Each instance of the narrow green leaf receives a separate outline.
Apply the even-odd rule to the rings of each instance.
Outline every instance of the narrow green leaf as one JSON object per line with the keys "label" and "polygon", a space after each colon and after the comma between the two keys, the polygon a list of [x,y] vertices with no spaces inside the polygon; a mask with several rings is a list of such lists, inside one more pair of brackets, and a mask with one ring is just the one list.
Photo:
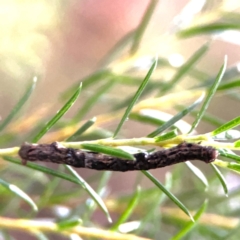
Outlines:
{"label": "narrow green leaf", "polygon": [[238,30],[240,29],[240,25],[237,23],[220,23],[217,22],[213,23],[209,23],[202,25],[197,26],[186,29],[183,30],[178,33],[178,36],[182,38],[187,38],[192,37],[196,35],[209,34],[215,33],[221,31],[230,30],[234,29]]}
{"label": "narrow green leaf", "polygon": [[[84,188],[89,194],[92,198],[95,203],[102,209],[106,216],[109,222],[112,222],[111,218],[106,206],[101,198],[91,187],[71,166],[65,165],[65,167],[72,175],[75,178],[79,181],[81,182],[84,187]],[[84,132],[83,131],[85,128],[86,130],[88,126],[92,125],[95,121],[97,119],[92,119],[92,124],[91,124],[91,120],[86,123],[72,136],[76,136],[76,133]],[[66,140],[69,141],[69,140],[70,139]],[[81,130],[82,128],[82,132]]]}
{"label": "narrow green leaf", "polygon": [[234,142],[234,146],[235,148],[239,148],[240,146],[240,140],[238,140]]}
{"label": "narrow green leaf", "polygon": [[192,125],[192,126],[189,132],[190,133],[197,127],[202,118],[210,103],[210,102],[214,95],[223,77],[224,73],[226,69],[227,63],[227,56],[225,56],[224,61],[224,63],[220,69],[220,70],[213,85],[212,86],[209,90],[205,100],[201,108],[197,117]]}
{"label": "narrow green leaf", "polygon": [[111,228],[112,231],[114,231],[118,230],[119,226],[128,220],[132,214],[134,210],[139,202],[140,198],[140,187],[137,187],[137,189],[135,193],[131,199],[130,200],[127,207],[123,213],[121,215],[116,222]]}
{"label": "narrow green leaf", "polygon": [[183,205],[184,204],[179,201],[181,200],[179,200],[168,190],[151,174],[147,171],[142,171],[143,174],[158,187],[161,191],[165,193],[172,202],[173,200],[173,203],[177,205],[185,214],[189,216],[192,221],[194,222],[194,220],[188,209]]}
{"label": "narrow green leaf", "polygon": [[[125,96],[124,99],[121,99],[120,103],[115,104],[112,109],[112,111],[114,111],[124,108],[129,105],[132,101],[132,96]],[[156,88],[158,88],[160,87],[155,85],[157,84],[152,84],[150,81],[147,86],[146,86],[144,90],[141,94],[141,96],[142,98],[148,95],[152,92],[156,90]],[[140,85],[138,84],[137,84],[138,86]]]}
{"label": "narrow green leaf", "polygon": [[199,61],[207,51],[209,48],[209,43],[205,44],[193,54],[187,62],[180,67],[171,80],[166,83],[166,84],[161,90],[160,94],[162,95],[171,89],[182,79],[184,75],[196,65],[197,61]]}
{"label": "narrow green leaf", "polygon": [[173,238],[170,239],[172,240],[178,240],[183,239],[183,237],[189,233],[189,232],[193,230],[193,228],[197,226],[197,222],[200,218],[205,211],[206,211],[208,203],[207,199],[202,205],[199,210],[198,210],[194,216],[194,219],[196,222],[189,222],[185,227],[181,229],[181,231],[176,234]]}
{"label": "narrow green leaf", "polygon": [[228,189],[226,181],[224,177],[220,171],[215,165],[211,163],[211,165],[220,182],[223,188],[225,195],[228,196]]}
{"label": "narrow green leaf", "polygon": [[[150,197],[154,198],[154,202],[153,200],[151,206],[149,206],[149,211],[147,211],[145,215],[141,218],[140,226],[139,227],[136,231],[135,234],[138,235],[143,235],[140,233],[143,233],[145,229],[144,226],[150,222],[154,222],[153,221],[152,219],[155,218],[155,213],[159,211],[161,205],[167,197],[164,193],[159,191],[153,190],[152,195],[151,193],[147,193],[148,190],[142,190],[141,197],[141,199],[149,199],[149,197]],[[165,176],[165,188],[169,191],[170,191],[173,181],[172,174],[169,172],[167,172]],[[157,214],[157,217],[161,218],[161,214]]]}
{"label": "narrow green leaf", "polygon": [[232,162],[228,162],[230,163],[227,163],[226,168],[227,168],[236,172],[239,174],[240,174],[240,164]]}
{"label": "narrow green leaf", "polygon": [[72,122],[79,122],[90,110],[99,100],[102,96],[112,88],[115,83],[115,81],[107,81],[107,83],[105,84],[96,91],[84,104],[81,108],[79,112],[75,115]]}
{"label": "narrow green leaf", "polygon": [[220,155],[221,156],[228,157],[226,158],[232,159],[238,162],[239,164],[240,162],[240,156],[235,154],[235,153],[224,150],[218,150]]}
{"label": "narrow green leaf", "polygon": [[135,32],[135,36],[134,37],[132,46],[130,50],[130,54],[134,54],[138,49],[142,38],[145,31],[148,25],[152,15],[156,7],[158,2],[160,1],[156,0],[151,0],[147,9],[143,16],[143,17],[140,24],[136,30]]}
{"label": "narrow green leaf", "polygon": [[186,108],[185,109],[174,116],[168,121],[154,131],[147,135],[149,136],[146,137],[154,137],[161,133],[162,132],[170,127],[185,116],[189,113],[197,106],[201,103],[204,97],[204,94],[202,94],[202,96],[197,99],[193,104]]}
{"label": "narrow green leaf", "polygon": [[[112,73],[112,75],[110,79],[114,81],[119,84],[123,84],[124,85],[133,87],[134,86],[139,86],[139,82],[142,82],[142,78],[141,77],[137,77],[132,75],[124,75],[117,73]],[[156,86],[156,83],[155,84]]]}
{"label": "narrow green leaf", "polygon": [[[103,211],[106,215],[110,223],[111,221],[112,223],[111,218],[105,205],[103,201],[100,197],[90,186],[86,181],[79,176],[75,170],[74,170],[69,166],[65,165],[66,168],[70,171],[72,175],[69,175],[59,171],[55,170],[30,162],[28,162],[26,166],[26,167],[51,175],[62,179],[79,185],[85,190],[86,190],[96,203]],[[14,158],[10,157],[4,157],[4,159],[15,164],[21,165],[22,167],[22,163],[18,160]]]}
{"label": "narrow green leaf", "polygon": [[9,183],[1,179],[0,180],[0,184],[8,190],[16,195],[25,201],[32,207],[33,211],[37,212],[38,210],[38,208],[31,198],[24,192],[19,188],[15,185]]}
{"label": "narrow green leaf", "polygon": [[58,223],[57,222],[57,226],[61,231],[64,230],[69,230],[69,229],[77,226],[82,224],[82,223],[81,219],[69,219],[62,222]]}
{"label": "narrow green leaf", "polygon": [[69,137],[66,141],[76,141],[77,138],[81,135],[88,129],[96,122],[96,117],[93,118],[84,123],[73,135]]}
{"label": "narrow green leaf", "polygon": [[111,147],[99,145],[97,144],[81,144],[81,147],[87,150],[89,150],[91,151],[105,154],[128,160],[133,160],[135,159],[133,155],[132,155],[127,152],[123,151],[123,150]]}
{"label": "narrow green leaf", "polygon": [[216,160],[215,159],[214,164],[219,166],[223,168],[231,170],[238,174],[240,174],[240,164],[238,163],[233,162],[229,162],[218,160]]}
{"label": "narrow green leaf", "polygon": [[64,101],[65,101],[70,98],[79,86],[79,85],[82,81],[84,85],[84,90],[85,90],[93,85],[94,85],[102,79],[108,77],[112,75],[112,73],[108,70],[105,69],[98,71],[84,78],[76,83],[75,83],[69,88],[61,94],[60,99]]}
{"label": "narrow green leaf", "polygon": [[146,86],[148,82],[149,81],[152,74],[155,69],[157,64],[157,60],[155,60],[152,65],[147,74],[142,83],[138,89],[131,102],[127,108],[119,124],[118,125],[116,130],[113,136],[113,138],[115,138],[119,132],[124,123],[128,117],[134,105],[142,93]]}
{"label": "narrow green leaf", "polygon": [[205,176],[202,172],[201,170],[191,163],[191,162],[188,161],[184,163],[188,166],[188,167],[194,174],[203,184],[206,190],[207,190],[209,185],[208,186],[208,181]]}
{"label": "narrow green leaf", "polygon": [[37,81],[37,77],[34,77],[31,84],[28,87],[22,97],[14,107],[7,117],[6,118],[0,125],[0,132],[5,128],[18,113],[24,105],[29,98],[31,94],[35,88]]}
{"label": "narrow green leaf", "polygon": [[[38,201],[38,205],[40,209],[47,205],[48,204],[51,197],[56,190],[58,188],[61,183],[61,178],[54,177],[46,185],[44,189],[41,193],[41,196]],[[61,167],[58,169],[62,169],[62,165]],[[38,180],[39,182],[39,179]]]}
{"label": "narrow green leaf", "polygon": [[137,122],[147,123],[153,125],[157,125],[157,126],[161,125],[165,123],[166,122],[156,117],[143,114],[139,113],[130,113],[129,118],[129,119],[139,121]]}
{"label": "narrow green leaf", "polygon": [[[104,69],[93,73],[92,75],[88,76],[81,81],[84,85],[84,90],[87,90],[85,89],[90,88],[97,83],[101,81],[100,80],[108,78],[106,77],[116,76],[108,69]],[[79,83],[75,85],[75,90],[79,85]]]}
{"label": "narrow green leaf", "polygon": [[75,171],[72,167],[65,165],[66,169],[77,179],[82,186],[88,193],[100,208],[105,214],[107,218],[110,223],[112,222],[112,220],[109,213],[107,208],[101,197],[97,194],[85,180]]}
{"label": "narrow green leaf", "polygon": [[213,131],[211,133],[212,136],[215,136],[230,129],[232,129],[236,127],[240,124],[240,116],[237,117],[226,123],[221,126]]}
{"label": "narrow green leaf", "polygon": [[[218,91],[221,86],[228,83],[233,79],[239,78],[239,74],[238,65],[236,64],[237,65],[229,66],[228,67],[225,72],[221,83],[220,84],[217,90]],[[204,79],[208,79],[203,82],[201,80],[201,85],[197,86],[197,88],[209,88],[215,80],[216,76],[215,77],[211,76],[211,77],[208,76]]]}
{"label": "narrow green leaf", "polygon": [[75,227],[82,224],[82,220],[78,218],[74,218],[70,219],[67,219],[57,223],[57,225],[60,231],[61,230],[67,230],[71,228]]}
{"label": "narrow green leaf", "polygon": [[[108,185],[107,184],[112,174],[112,172],[110,171],[106,171],[102,172],[102,175],[99,181],[98,188],[97,187],[97,192],[100,196],[105,193]],[[87,215],[88,219],[90,216],[94,211],[96,207],[95,207],[96,205],[93,200],[89,200],[91,201],[88,201],[87,205],[88,209]]]}
{"label": "narrow green leaf", "polygon": [[93,127],[95,128],[91,131],[87,132],[85,132],[85,134],[78,137],[78,141],[94,140],[98,139],[111,138],[113,134],[113,132],[107,130],[99,127]]}
{"label": "narrow green leaf", "polygon": [[32,142],[35,143],[39,141],[44,134],[48,132],[53,125],[67,112],[75,102],[77,99],[80,93],[82,88],[82,84],[80,84],[78,88],[72,96],[66,103],[57,113],[45,126],[44,128],[40,130],[38,134],[33,138]]}
{"label": "narrow green leaf", "polygon": [[217,90],[219,91],[226,90],[224,91],[235,88],[240,87],[240,79],[239,79],[226,83],[223,84],[223,83],[219,86]]}
{"label": "narrow green leaf", "polygon": [[[97,192],[100,197],[104,195],[105,195],[107,187],[108,186],[107,183],[109,180],[112,174],[112,172],[110,171],[105,171],[101,173],[103,174],[102,175],[99,181],[98,187],[96,192]],[[97,205],[95,200],[91,199],[87,199],[86,204],[87,210],[85,210],[85,214],[82,216],[83,222],[88,221],[88,219],[91,219],[91,215],[93,214],[96,209],[96,207]],[[109,222],[112,222],[110,216],[110,214],[107,215]]]}
{"label": "narrow green leaf", "polygon": [[[218,118],[216,120],[216,116],[213,115],[209,113],[205,112],[203,118],[202,116],[202,121],[208,122],[209,123],[216,127],[218,127],[224,124],[225,124],[226,121],[222,119]],[[195,117],[198,116],[199,111],[195,110],[194,110],[192,111],[191,111],[190,115]],[[181,110],[185,108],[182,106],[177,106],[176,108],[177,110]]]}
{"label": "narrow green leaf", "polygon": [[[170,190],[173,186],[173,180],[174,182],[173,177],[173,176],[171,172],[166,172],[165,177],[165,182],[164,186],[169,192]],[[160,200],[159,204],[163,203],[164,201],[167,197],[165,194],[163,194],[161,195],[159,200]]]}
{"label": "narrow green leaf", "polygon": [[161,136],[155,137],[155,142],[158,142],[170,139],[176,137],[178,134],[178,132],[176,128],[175,130],[173,130],[162,135]]}
{"label": "narrow green leaf", "polygon": [[31,162],[28,162],[26,166],[23,166],[20,160],[15,158],[9,157],[4,157],[5,160],[12,163],[17,164],[23,167],[25,167],[41,172],[57,177],[58,177],[64,180],[69,181],[73,183],[81,185],[83,187],[84,187],[76,178],[62,172],[45,167]]}
{"label": "narrow green leaf", "polygon": [[97,191],[100,192],[102,192],[105,188],[106,190],[106,187],[108,183],[108,182],[110,179],[112,175],[112,172],[110,171],[105,171],[103,172],[98,185]]}

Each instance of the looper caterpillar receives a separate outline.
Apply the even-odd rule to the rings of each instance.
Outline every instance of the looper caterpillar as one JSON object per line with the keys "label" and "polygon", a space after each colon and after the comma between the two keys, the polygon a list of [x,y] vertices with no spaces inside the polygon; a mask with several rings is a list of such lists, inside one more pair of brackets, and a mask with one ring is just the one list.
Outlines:
{"label": "looper caterpillar", "polygon": [[56,142],[49,144],[32,144],[24,143],[18,151],[24,165],[28,161],[39,161],[70,165],[77,168],[87,168],[97,170],[122,171],[145,170],[160,168],[175,164],[189,160],[200,160],[206,163],[209,163],[213,161],[217,158],[218,154],[217,150],[210,146],[206,147],[199,144],[189,143],[184,142],[174,147],[169,149],[156,151],[151,153],[138,153],[134,154],[135,160],[127,160],[95,152],[89,152],[71,148],[67,148]]}

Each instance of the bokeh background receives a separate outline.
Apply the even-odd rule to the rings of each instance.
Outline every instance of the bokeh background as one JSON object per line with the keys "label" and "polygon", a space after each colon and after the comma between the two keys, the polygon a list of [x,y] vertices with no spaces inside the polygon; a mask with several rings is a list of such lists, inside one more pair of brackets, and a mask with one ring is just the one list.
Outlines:
{"label": "bokeh background", "polygon": [[[159,66],[153,76],[153,82],[161,84],[170,81],[177,69],[181,67],[198,49],[206,43],[210,46],[205,55],[196,63],[194,74],[198,76],[198,80],[189,74],[167,94],[176,94],[212,79],[216,76],[223,62],[224,56],[228,55],[228,66],[227,79],[239,79],[240,60],[240,50],[239,15],[240,3],[234,0],[216,1],[196,1],[179,0],[162,1],[134,0],[104,0],[100,1],[86,0],[71,0],[67,1],[57,0],[48,1],[40,0],[10,0],[6,1],[2,0],[0,4],[0,76],[1,91],[0,96],[0,117],[4,120],[24,92],[34,76],[38,76],[38,81],[34,92],[25,107],[24,112],[14,124],[10,125],[8,130],[18,136],[10,145],[18,145],[30,139],[27,131],[33,130],[36,125],[45,121],[62,106],[63,93],[69,88],[83,80],[83,87],[80,99],[66,115],[53,134],[46,135],[42,142],[64,140],[66,136],[57,131],[62,126],[72,119],[85,103],[101,89],[107,88],[115,79],[108,76],[102,78],[90,87],[85,88],[84,80],[90,75],[104,69],[111,71],[116,76],[131,76],[131,81],[115,85],[103,94],[89,111],[79,115],[79,122],[100,115],[109,113],[114,103],[119,104],[133,95],[150,67],[154,57],[159,56]],[[213,100],[208,112],[220,120],[227,121],[239,115],[239,100],[238,93],[235,88],[233,94],[223,94],[219,92]],[[129,193],[135,188],[137,173],[114,173],[108,184],[109,195],[120,195],[124,193]],[[129,138],[146,136],[150,132],[154,130],[155,126],[143,125],[133,121],[127,121],[119,137]],[[193,27],[211,23],[228,23],[235,26],[224,31],[207,31],[185,37],[180,36],[181,31]],[[129,39],[131,35],[140,25],[151,3],[153,9],[140,43],[134,51]],[[176,95],[175,104],[192,104],[200,94],[187,95],[183,97]],[[109,137],[116,127],[120,118],[110,121],[102,122],[100,126],[109,131]],[[171,116],[177,112],[176,108],[163,102],[159,109],[163,118],[163,112]],[[210,123],[202,122],[195,133],[204,133],[215,129]],[[152,171],[161,181],[165,180],[165,175],[171,168]],[[185,134],[195,117],[189,115],[182,124]],[[230,187],[236,187],[239,179],[234,175],[229,174]],[[77,170],[85,178],[94,177],[95,173],[87,170]],[[143,99],[159,96],[157,86],[155,91],[150,91]],[[140,186],[147,188],[152,185],[147,179],[143,179]],[[122,39],[126,39],[113,54],[112,50]],[[184,176],[186,185],[193,180],[189,180],[188,176]],[[2,142],[2,146],[9,147],[8,143]],[[50,164],[47,166],[55,168],[56,166]],[[206,167],[200,164],[202,168]]]}
{"label": "bokeh background", "polygon": [[[233,74],[238,75],[238,62],[240,58],[239,44],[240,36],[238,32],[231,31],[209,35],[204,34],[182,39],[176,38],[176,32],[180,29],[209,22],[220,21],[222,12],[233,12],[237,15],[239,6],[235,1],[222,1],[218,2],[212,1],[156,1],[154,11],[140,45],[134,57],[130,56],[128,49],[122,49],[116,58],[106,64],[104,60],[109,52],[121,39],[139,26],[150,2],[146,0],[136,1],[118,1],[104,0],[100,2],[92,1],[65,1],[56,0],[51,2],[42,0],[32,1],[13,1],[1,1],[1,41],[0,45],[1,61],[0,65],[1,73],[1,90],[0,98],[2,103],[0,106],[1,118],[4,119],[26,89],[27,85],[34,75],[38,76],[37,88],[28,104],[28,111],[32,113],[46,106],[54,105],[53,109],[58,110],[58,95],[75,83],[100,69],[107,67],[120,74],[129,72],[134,67],[138,69],[133,75],[143,77],[150,65],[152,57],[157,54],[159,58],[163,58],[174,67],[179,67],[203,44],[210,41],[211,46],[206,54],[197,64],[197,69],[213,77],[217,74],[226,54],[228,57],[228,66],[233,67]],[[102,113],[107,113],[109,109],[108,100],[113,98],[121,100],[134,93],[136,89],[122,84],[105,94],[100,102],[85,118],[90,118]],[[237,101],[219,94],[214,99],[209,111],[225,120],[229,120],[236,117]],[[135,124],[129,123],[131,130],[124,133],[129,137],[141,137],[150,131],[147,125],[145,130]],[[174,73],[171,69],[160,68],[155,76],[158,82],[170,80]],[[88,97],[93,95],[100,86],[93,87],[84,91],[84,81],[82,98],[77,104],[76,109],[80,108]],[[182,82],[177,86],[175,92],[195,85],[194,79],[186,76]],[[200,127],[203,132],[212,130],[212,126],[203,123]],[[171,114],[175,111],[170,107],[166,112]],[[66,116],[70,118],[74,114],[74,110]],[[43,117],[40,112],[39,118]],[[113,130],[115,125],[111,125]],[[205,80],[203,76],[201,81]]]}
{"label": "bokeh background", "polygon": [[[115,1],[105,0],[98,3],[94,1],[62,1],[58,0],[52,1],[16,1],[1,1],[1,66],[1,85],[4,91],[1,95],[1,101],[9,97],[4,104],[12,104],[18,99],[25,84],[34,74],[38,74],[42,77],[38,84],[38,89],[33,99],[40,104],[50,101],[55,101],[58,95],[73,83],[96,71],[101,65],[101,61],[117,42],[128,33],[136,28],[139,24],[143,15],[150,1],[145,0],[137,1]],[[225,54],[229,56],[228,65],[233,65],[238,62],[240,54],[238,50],[239,34],[229,33],[229,37],[216,34],[213,38],[205,35],[185,39],[175,40],[173,36],[177,29],[219,19],[222,12],[237,11],[239,5],[234,1],[182,1],[159,1],[156,7],[138,51],[141,57],[157,54],[171,60],[175,54],[180,54],[179,62],[174,64],[180,65],[200,47],[206,41],[214,38],[210,49],[205,57],[198,64],[198,68],[210,74],[217,72]],[[7,112],[7,107],[1,106],[2,118]],[[172,72],[165,72],[167,80]],[[134,61],[128,64],[134,65]]]}

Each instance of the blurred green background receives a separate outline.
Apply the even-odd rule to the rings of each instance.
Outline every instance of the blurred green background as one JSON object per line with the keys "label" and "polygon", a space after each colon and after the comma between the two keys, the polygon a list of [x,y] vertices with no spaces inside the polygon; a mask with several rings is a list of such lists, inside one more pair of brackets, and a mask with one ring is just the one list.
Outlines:
{"label": "blurred green background", "polygon": [[[204,134],[239,116],[240,56],[240,2],[231,0],[221,1],[188,1],[106,0],[98,1],[88,0],[54,1],[34,0],[16,0],[2,1],[0,3],[0,73],[1,77],[0,112],[2,123],[7,119],[12,109],[20,109],[19,101],[23,96],[23,102],[28,99],[21,110],[1,128],[1,148],[8,148],[21,145],[24,141],[32,142],[34,137],[67,101],[74,93],[82,81],[82,89],[79,97],[71,108],[39,142],[64,141],[70,137],[85,123],[91,119],[87,131],[76,137],[73,141],[93,140],[111,137],[118,125],[121,118],[156,57],[158,64],[147,85],[117,137],[130,139],[134,138],[145,137],[180,111],[189,106],[211,87],[224,61],[224,55],[228,56],[227,68],[221,84],[201,122],[192,134]],[[114,223],[109,223],[102,210],[90,199],[91,195],[81,186],[51,172],[43,174],[38,168],[34,170],[0,159],[0,175],[2,180],[0,188],[0,205],[1,217],[22,218],[39,221],[63,222],[63,228],[53,230],[35,229],[30,225],[23,231],[4,227],[0,234],[0,239],[135,239],[139,237],[154,239],[239,239],[239,175],[223,169],[229,191],[227,198],[222,190],[222,186],[211,167],[200,163],[196,164],[209,182],[204,185],[185,164],[151,171],[153,175],[191,211],[202,211],[201,219],[198,224],[191,226],[185,231],[186,235],[176,235],[188,227],[190,219],[177,207],[147,178],[142,173],[134,172],[120,173],[98,172],[82,169],[76,171],[97,193],[106,205]],[[187,134],[200,108],[196,108],[171,128],[177,128],[180,134]],[[14,184],[31,197],[40,210],[35,214],[29,206],[11,191],[8,184]],[[92,227],[91,232],[96,234],[77,235],[70,227],[79,224],[72,219],[82,219],[82,225],[87,228]],[[46,167],[66,174],[71,170],[51,164],[42,164]],[[133,234],[114,238],[114,232],[110,230]],[[35,75],[38,80],[33,90],[31,82]],[[105,229],[110,238],[104,235],[96,229]],[[64,227],[70,231],[66,234],[60,233]],[[204,203],[208,198],[208,207],[206,211]]]}

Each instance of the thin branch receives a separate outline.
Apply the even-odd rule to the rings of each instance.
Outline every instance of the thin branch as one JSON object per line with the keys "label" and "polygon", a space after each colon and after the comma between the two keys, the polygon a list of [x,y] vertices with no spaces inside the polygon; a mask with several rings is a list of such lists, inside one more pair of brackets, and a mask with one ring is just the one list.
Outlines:
{"label": "thin branch", "polygon": [[146,170],[160,168],[183,162],[190,160],[200,160],[206,163],[209,163],[213,161],[217,158],[218,154],[217,150],[211,147],[205,147],[198,144],[188,143],[184,142],[175,147],[165,150],[156,151],[151,153],[141,152],[133,155],[136,160],[129,160],[96,152],[88,152],[71,148],[67,148],[56,142],[49,144],[23,144],[19,151],[19,155],[21,158],[24,165],[28,161],[39,161],[70,165],[79,168],[87,168],[97,170],[120,171]]}
{"label": "thin branch", "polygon": [[15,219],[0,217],[0,226],[1,228],[22,230],[32,232],[36,231],[61,233],[62,234],[70,236],[72,233],[78,234],[83,237],[107,239],[118,240],[149,240],[148,238],[144,238],[136,236],[129,234],[122,234],[111,231],[104,230],[95,228],[88,228],[80,226],[76,226],[72,228],[61,230],[57,224],[53,222],[47,221],[36,221],[21,219]]}

